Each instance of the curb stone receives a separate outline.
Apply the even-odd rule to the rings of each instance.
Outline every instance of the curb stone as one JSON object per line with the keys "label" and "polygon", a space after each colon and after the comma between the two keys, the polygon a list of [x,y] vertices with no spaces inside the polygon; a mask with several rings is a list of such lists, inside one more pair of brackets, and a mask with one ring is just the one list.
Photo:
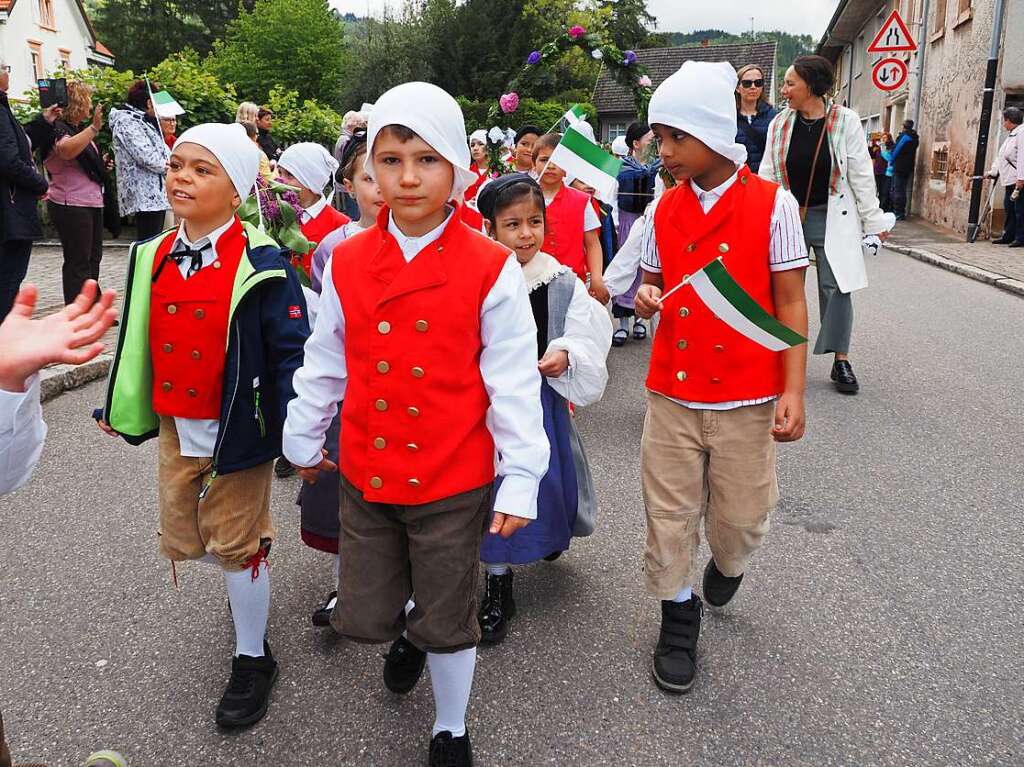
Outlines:
{"label": "curb stone", "polygon": [[61,364],[46,368],[40,373],[40,393],[42,402],[46,402],[55,398],[67,391],[78,388],[107,375],[113,358],[111,354],[102,354],[89,362],[82,365],[73,365]]}
{"label": "curb stone", "polygon": [[951,259],[923,249],[899,245],[886,242],[883,247],[940,268],[995,287],[1024,298],[1024,282],[1007,276],[978,267]]}

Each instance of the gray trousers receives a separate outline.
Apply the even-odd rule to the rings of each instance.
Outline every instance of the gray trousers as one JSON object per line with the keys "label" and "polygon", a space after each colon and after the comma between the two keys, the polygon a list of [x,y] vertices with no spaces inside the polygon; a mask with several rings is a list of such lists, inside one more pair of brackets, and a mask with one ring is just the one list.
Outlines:
{"label": "gray trousers", "polygon": [[814,250],[817,268],[820,328],[813,351],[816,355],[834,353],[845,354],[849,352],[853,323],[853,307],[851,294],[841,292],[828,262],[828,258],[824,248],[827,213],[827,205],[808,208],[803,225],[803,231],[807,247]]}

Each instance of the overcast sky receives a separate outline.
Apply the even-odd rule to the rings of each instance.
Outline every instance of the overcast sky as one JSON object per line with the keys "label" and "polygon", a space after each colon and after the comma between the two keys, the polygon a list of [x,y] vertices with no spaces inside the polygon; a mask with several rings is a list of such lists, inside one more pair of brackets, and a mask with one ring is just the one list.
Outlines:
{"label": "overcast sky", "polygon": [[[736,33],[751,29],[751,16],[756,30],[780,29],[794,33],[809,34],[819,39],[838,4],[838,0],[648,0],[647,5],[652,14],[657,17],[660,30],[685,32],[697,29],[716,28]],[[331,4],[343,12],[378,15],[384,7],[399,8],[402,4],[401,0],[330,0]]]}

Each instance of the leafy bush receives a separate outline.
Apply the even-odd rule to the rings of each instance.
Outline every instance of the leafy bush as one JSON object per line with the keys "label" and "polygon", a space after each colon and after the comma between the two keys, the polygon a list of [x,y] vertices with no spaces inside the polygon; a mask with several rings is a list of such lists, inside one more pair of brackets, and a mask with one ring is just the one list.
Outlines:
{"label": "leafy bush", "polygon": [[233,121],[237,105],[237,99],[233,85],[222,83],[214,73],[207,68],[194,51],[188,50],[181,53],[170,56],[148,72],[152,82],[170,93],[186,112],[178,117],[178,133],[191,126],[208,122],[228,122]]}
{"label": "leafy bush", "polygon": [[271,89],[268,100],[268,106],[274,114],[273,133],[275,140],[285,145],[303,141],[310,141],[319,143],[331,150],[341,132],[342,117],[331,108],[314,99],[305,99],[300,106],[297,92],[276,86]]}

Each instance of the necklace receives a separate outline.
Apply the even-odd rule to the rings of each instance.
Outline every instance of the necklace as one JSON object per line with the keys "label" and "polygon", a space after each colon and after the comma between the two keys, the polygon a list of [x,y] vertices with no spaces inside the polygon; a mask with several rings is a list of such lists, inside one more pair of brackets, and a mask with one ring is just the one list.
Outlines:
{"label": "necklace", "polygon": [[824,115],[821,117],[809,120],[803,117],[803,115],[798,112],[798,117],[799,123],[805,127],[809,132],[813,132],[814,128],[820,121],[824,120]]}

